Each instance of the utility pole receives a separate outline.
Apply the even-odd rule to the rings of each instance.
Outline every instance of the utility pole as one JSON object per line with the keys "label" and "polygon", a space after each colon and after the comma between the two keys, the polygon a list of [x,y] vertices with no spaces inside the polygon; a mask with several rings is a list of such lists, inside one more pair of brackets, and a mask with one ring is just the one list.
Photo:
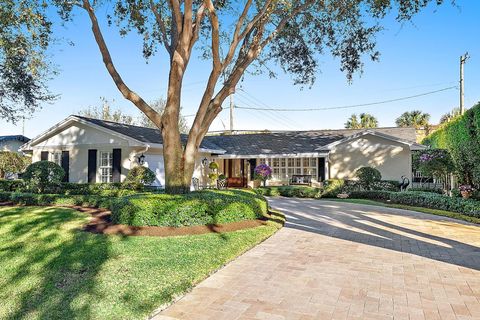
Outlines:
{"label": "utility pole", "polygon": [[233,134],[234,126],[233,121],[234,123],[234,107],[233,92],[230,96],[230,133]]}
{"label": "utility pole", "polygon": [[467,51],[464,55],[460,56],[460,114],[463,115],[465,111],[464,102],[464,65],[469,56]]}

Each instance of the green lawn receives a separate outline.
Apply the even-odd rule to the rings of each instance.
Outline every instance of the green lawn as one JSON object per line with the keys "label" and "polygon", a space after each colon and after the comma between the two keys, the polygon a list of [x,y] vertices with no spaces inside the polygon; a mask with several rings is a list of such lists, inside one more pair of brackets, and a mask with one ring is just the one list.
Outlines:
{"label": "green lawn", "polygon": [[395,208],[415,211],[430,214],[448,217],[465,221],[473,223],[480,224],[480,218],[468,216],[466,215],[454,212],[428,208],[411,206],[400,204],[388,203],[366,199],[345,199],[326,199],[330,201],[346,202],[362,204],[379,206]]}
{"label": "green lawn", "polygon": [[271,235],[279,228],[279,224],[271,222],[267,225],[251,229],[222,234],[210,234],[169,238],[109,236],[92,234],[78,230],[88,219],[87,215],[70,209],[41,207],[0,207],[0,319],[143,319],[161,305],[170,302],[175,296],[183,293],[226,263]]}

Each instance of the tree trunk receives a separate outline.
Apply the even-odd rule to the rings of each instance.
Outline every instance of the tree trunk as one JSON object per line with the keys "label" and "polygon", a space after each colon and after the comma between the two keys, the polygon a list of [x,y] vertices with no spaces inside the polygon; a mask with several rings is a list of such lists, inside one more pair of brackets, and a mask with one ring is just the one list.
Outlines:
{"label": "tree trunk", "polygon": [[179,127],[179,120],[181,100],[181,93],[183,74],[186,64],[187,59],[175,52],[171,64],[171,68],[169,78],[169,84],[166,103],[162,118],[162,123],[161,130],[163,141],[164,167],[165,173],[165,192],[171,194],[181,194],[189,192],[195,164],[195,158],[198,148],[193,150],[185,149],[182,143]]}

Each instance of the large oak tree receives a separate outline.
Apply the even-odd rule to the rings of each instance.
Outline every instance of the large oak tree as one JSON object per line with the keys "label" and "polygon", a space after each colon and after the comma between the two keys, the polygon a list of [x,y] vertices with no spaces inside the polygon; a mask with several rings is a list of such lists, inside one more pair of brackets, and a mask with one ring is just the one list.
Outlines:
{"label": "large oak tree", "polygon": [[[431,3],[439,5],[443,0],[248,0],[240,1],[218,0],[114,0],[110,1],[78,0],[38,0],[38,5],[56,6],[65,21],[75,19],[75,14],[87,14],[91,23],[91,30],[106,68],[119,91],[151,120],[161,132],[163,139],[167,192],[181,193],[189,190],[195,159],[200,145],[212,122],[221,111],[224,100],[234,92],[247,69],[270,70],[268,63],[275,63],[293,76],[295,84],[310,86],[314,81],[318,70],[318,59],[322,54],[329,53],[340,60],[340,69],[346,73],[348,81],[352,79],[352,74],[362,68],[362,59],[366,56],[376,60],[378,56],[375,46],[375,35],[381,28],[380,24],[385,15],[391,13],[397,16],[397,20],[406,21]],[[167,98],[163,113],[156,112],[133,88],[129,87],[115,65],[104,37],[99,19],[106,18],[112,26],[117,27],[122,35],[136,31],[143,39],[143,55],[147,58],[162,51],[169,61]],[[202,97],[198,103],[198,109],[186,142],[182,143],[179,127],[180,108],[182,96],[182,81],[191,59],[199,55],[211,61],[211,67]],[[103,13],[110,7],[115,9],[105,17]],[[27,0],[31,4],[37,0]],[[87,30],[74,30],[81,33]]]}

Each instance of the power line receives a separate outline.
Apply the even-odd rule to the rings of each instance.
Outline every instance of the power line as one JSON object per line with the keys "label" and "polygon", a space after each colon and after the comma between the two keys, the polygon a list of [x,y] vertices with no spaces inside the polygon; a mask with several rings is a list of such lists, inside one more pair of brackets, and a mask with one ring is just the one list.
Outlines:
{"label": "power line", "polygon": [[441,89],[427,92],[419,94],[398,98],[386,100],[367,103],[352,105],[341,106],[335,107],[311,108],[302,108],[298,109],[290,108],[260,108],[248,106],[249,107],[243,107],[237,106],[238,109],[258,110],[267,111],[285,112],[296,111],[318,111],[339,109],[343,109],[361,107],[376,105],[394,102],[412,99],[445,91],[453,89],[458,89],[458,86],[452,86]]}

